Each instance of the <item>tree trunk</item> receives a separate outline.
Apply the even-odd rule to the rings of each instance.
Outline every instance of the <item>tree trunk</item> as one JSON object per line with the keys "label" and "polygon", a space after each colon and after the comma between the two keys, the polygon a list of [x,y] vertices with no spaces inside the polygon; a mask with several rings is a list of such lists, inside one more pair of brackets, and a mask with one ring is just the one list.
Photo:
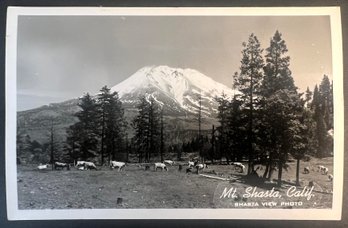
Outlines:
{"label": "tree trunk", "polygon": [[53,171],[54,169],[54,138],[53,127],[53,123],[52,123],[50,135],[50,142],[51,146],[50,144],[51,148],[50,157],[52,168]]}
{"label": "tree trunk", "polygon": [[296,174],[296,185],[299,186],[300,186],[299,179],[300,165],[300,159],[297,159]]}
{"label": "tree trunk", "polygon": [[104,127],[105,128],[104,124],[105,120],[105,116],[103,115],[105,115],[103,112],[102,121],[102,126],[101,141],[101,164],[103,167],[104,161],[104,136],[105,132],[103,131],[105,131]]}
{"label": "tree trunk", "polygon": [[282,175],[282,167],[283,169],[282,165],[283,167],[282,162],[283,162],[282,159],[279,159],[278,168],[279,169],[278,172],[278,184],[277,182],[278,187],[281,187]]}
{"label": "tree trunk", "polygon": [[165,161],[163,160],[164,158],[163,159],[164,147],[164,130],[163,115],[163,109],[161,112],[161,130],[160,132],[161,136],[160,134],[161,143],[160,147],[161,153],[160,151],[161,155],[161,162]]}
{"label": "tree trunk", "polygon": [[270,166],[270,162],[268,162],[266,166],[265,171],[263,175],[264,180],[266,178],[268,173],[269,173]]}

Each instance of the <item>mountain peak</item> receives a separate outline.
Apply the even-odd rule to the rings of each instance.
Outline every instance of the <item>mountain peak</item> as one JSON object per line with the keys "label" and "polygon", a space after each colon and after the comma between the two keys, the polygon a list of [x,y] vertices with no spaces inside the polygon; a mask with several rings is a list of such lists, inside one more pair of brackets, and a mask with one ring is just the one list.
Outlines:
{"label": "mountain peak", "polygon": [[216,106],[215,97],[219,96],[223,93],[230,97],[234,96],[234,91],[223,84],[217,82],[196,70],[192,69],[173,68],[165,65],[158,66],[147,66],[142,68],[125,80],[110,89],[113,91],[117,91],[122,101],[127,103],[136,103],[139,99],[140,96],[152,97],[161,104],[169,104],[178,106],[177,109],[182,109],[193,113],[197,112],[199,106],[198,97],[202,96],[202,101],[205,105],[202,110],[208,114],[212,111],[210,106]]}

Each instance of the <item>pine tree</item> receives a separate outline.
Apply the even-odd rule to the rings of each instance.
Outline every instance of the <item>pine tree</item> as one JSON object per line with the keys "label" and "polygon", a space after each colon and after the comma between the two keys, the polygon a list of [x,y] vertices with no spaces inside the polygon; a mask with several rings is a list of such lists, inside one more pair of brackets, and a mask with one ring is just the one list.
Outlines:
{"label": "pine tree", "polygon": [[237,88],[242,94],[241,98],[244,102],[245,107],[248,111],[248,132],[247,136],[248,144],[248,175],[253,171],[253,162],[255,155],[255,141],[256,143],[254,132],[257,127],[255,124],[255,119],[254,110],[259,107],[259,103],[261,92],[261,88],[263,76],[262,70],[264,66],[264,61],[262,55],[263,50],[261,49],[260,44],[257,38],[254,34],[251,34],[248,39],[248,43],[243,43],[242,57],[239,75],[235,73],[234,84]]}
{"label": "pine tree", "polygon": [[161,122],[160,137],[160,146],[161,162],[165,161],[164,160],[163,156],[164,152],[164,126],[163,113],[163,109],[162,107],[161,114]]}
{"label": "pine tree", "polygon": [[55,138],[55,133],[53,121],[51,122],[50,131],[50,137],[49,141],[50,147],[50,163],[53,171],[54,168],[55,156],[54,157],[55,151],[55,143],[56,145]]}
{"label": "pine tree", "polygon": [[143,162],[143,157],[149,146],[148,137],[148,122],[149,116],[148,118],[149,113],[148,111],[149,107],[149,103],[147,102],[145,97],[141,97],[140,100],[139,104],[137,106],[138,111],[138,115],[133,119],[132,125],[135,130],[135,134],[134,138],[137,148],[139,156],[139,162]]}
{"label": "pine tree", "polygon": [[202,149],[203,149],[203,138],[201,130],[202,116],[202,101],[201,94],[199,94],[198,99],[199,106],[198,107],[198,139],[199,154],[202,161],[204,164],[204,157]]}
{"label": "pine tree", "polygon": [[313,98],[311,105],[311,109],[313,113],[313,118],[315,122],[315,129],[314,140],[316,147],[315,149],[317,157],[322,157],[329,153],[332,150],[330,142],[330,138],[328,134],[328,131],[333,128],[333,101],[332,86],[327,75],[324,76],[319,87],[316,85],[314,89]]}
{"label": "pine tree", "polygon": [[106,116],[105,121],[106,119],[105,134],[105,143],[107,150],[108,157],[108,161],[115,160],[118,153],[119,154],[125,152],[125,130],[127,124],[124,117],[124,111],[122,107],[122,103],[119,99],[117,91],[109,94],[109,101],[106,106]]}
{"label": "pine tree", "polygon": [[291,138],[290,138],[292,146],[291,154],[295,158],[297,162],[296,169],[296,185],[300,185],[299,181],[300,167],[300,161],[304,159],[309,151],[311,150],[310,145],[311,147],[311,140],[310,136],[312,124],[309,120],[310,116],[309,110],[302,108],[306,101],[300,99],[296,102],[302,102],[296,105],[300,106],[299,107],[295,117],[292,121],[290,128],[291,134]]}
{"label": "pine tree", "polygon": [[105,143],[105,139],[106,119],[107,111],[109,104],[110,106],[110,89],[105,86],[100,90],[100,92],[98,95],[98,106],[100,118],[99,122],[100,132],[100,136],[101,144],[100,149],[101,161],[101,165],[105,164],[104,163],[104,159]]}
{"label": "pine tree", "polygon": [[148,132],[150,133],[149,137],[150,143],[149,148],[147,152],[148,157],[147,159],[149,163],[150,159],[151,153],[158,154],[160,147],[160,135],[161,137],[160,130],[160,115],[159,108],[155,101],[153,97],[152,96],[149,100],[149,130]]}
{"label": "pine tree", "polygon": [[[286,167],[287,156],[295,142],[294,140],[290,140],[292,136],[291,132],[295,127],[296,123],[298,123],[298,113],[302,111],[301,101],[295,85],[289,68],[290,62],[290,57],[286,55],[288,51],[285,42],[282,38],[281,34],[277,31],[270,41],[270,45],[266,50],[266,64],[264,68],[264,79],[262,84],[263,106],[263,112],[265,124],[269,126],[268,135],[263,136],[268,140],[269,140],[271,145],[268,157],[269,158],[267,170],[270,176],[274,159],[278,160],[278,185],[281,185],[283,167]],[[264,177],[267,175],[265,172]]]}
{"label": "pine tree", "polygon": [[[229,163],[228,144],[228,132],[227,128],[228,118],[230,105],[228,100],[225,94],[222,94],[221,97],[215,98],[218,103],[218,120],[220,124],[220,126],[216,128],[219,133],[218,137],[219,139],[219,155],[220,157],[224,156],[227,160],[227,163]],[[214,155],[215,157],[215,148],[213,145]],[[215,140],[215,136],[211,138]]]}
{"label": "pine tree", "polygon": [[91,157],[97,156],[98,142],[99,134],[97,126],[98,112],[96,102],[88,93],[80,99],[79,107],[82,109],[76,115],[80,121],[75,125],[79,134],[79,141],[81,152],[82,159],[85,160]]}
{"label": "pine tree", "polygon": [[232,161],[242,160],[244,154],[243,152],[247,143],[248,123],[248,116],[242,108],[242,101],[236,98],[235,96],[229,105],[229,112],[227,118],[227,138],[229,155],[228,156],[232,158]]}
{"label": "pine tree", "polygon": [[70,163],[77,160],[78,158],[82,157],[80,149],[81,146],[80,145],[79,140],[81,136],[80,135],[78,124],[76,124],[69,126],[70,127],[66,130],[67,134],[67,138],[66,141],[65,150],[69,156],[69,161]]}
{"label": "pine tree", "polygon": [[327,75],[324,75],[320,85],[319,88],[319,92],[321,96],[321,102],[322,110],[324,117],[324,119],[327,129],[328,130],[332,128],[332,113],[333,113],[331,109],[333,102],[332,97],[333,99],[332,92],[332,86],[330,83],[330,81]]}
{"label": "pine tree", "polygon": [[133,127],[136,132],[134,137],[136,142],[139,154],[139,161],[141,162],[144,156],[146,162],[150,162],[151,154],[158,154],[160,149],[161,135],[160,111],[159,107],[156,102],[153,98],[150,98],[148,102],[145,97],[142,97],[137,107],[138,109],[138,114],[133,121]]}

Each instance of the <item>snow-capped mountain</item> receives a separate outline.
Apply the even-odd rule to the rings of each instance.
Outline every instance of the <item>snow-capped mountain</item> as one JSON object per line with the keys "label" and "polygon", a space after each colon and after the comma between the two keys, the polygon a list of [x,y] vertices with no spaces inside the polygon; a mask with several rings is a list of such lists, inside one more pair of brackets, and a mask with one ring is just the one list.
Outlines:
{"label": "snow-capped mountain", "polygon": [[198,112],[199,102],[199,96],[201,96],[202,112],[203,115],[208,116],[214,115],[217,111],[217,102],[215,101],[215,97],[220,96],[224,93],[228,97],[232,97],[235,91],[222,84],[217,82],[205,75],[193,69],[187,69],[173,68],[166,66],[151,66],[142,68],[125,80],[110,89],[113,91],[117,91],[121,100],[126,106],[128,105],[135,106],[141,96],[145,96],[146,98],[153,97],[165,110],[179,114],[187,115],[188,114],[194,114]]}
{"label": "snow-capped mountain", "polygon": [[[202,130],[210,129],[213,124],[217,125],[217,103],[214,97],[219,96],[223,93],[228,97],[234,96],[234,91],[226,86],[219,83],[195,70],[171,68],[166,66],[153,66],[142,68],[122,82],[111,88],[112,91],[117,91],[123,104],[126,119],[128,123],[132,122],[138,112],[136,108],[140,97],[145,95],[148,100],[151,96],[163,107],[164,113],[164,118],[167,132],[177,132],[174,134],[168,134],[167,140],[171,142],[176,142],[181,141],[194,135],[198,128],[197,118],[197,114],[199,106],[199,96],[201,96],[202,112],[202,120],[201,124]],[[52,122],[52,117],[55,121],[55,129],[57,134],[57,138],[64,141],[66,136],[66,129],[78,120],[75,114],[81,108],[78,106],[79,100],[75,98],[67,101],[43,106],[35,109],[18,112],[17,118],[17,122],[20,129],[31,137],[32,140],[36,140],[43,143],[47,141],[47,130]],[[129,126],[129,135],[132,135],[132,128]]]}

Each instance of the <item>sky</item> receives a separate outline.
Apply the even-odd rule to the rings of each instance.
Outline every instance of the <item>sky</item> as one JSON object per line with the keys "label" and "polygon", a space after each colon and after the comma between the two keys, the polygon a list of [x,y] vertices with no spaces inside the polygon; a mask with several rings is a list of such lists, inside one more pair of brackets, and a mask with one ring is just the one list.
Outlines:
{"label": "sky", "polygon": [[290,58],[290,67],[296,86],[303,92],[308,86],[312,91],[316,83],[318,85],[325,74],[332,78],[332,66],[330,21],[328,16],[19,16],[18,24],[17,63],[17,110],[20,111],[34,108],[51,103],[59,102],[78,97],[88,92],[92,94],[96,93],[105,85],[112,87],[130,76],[144,66],[157,65],[166,65],[172,67],[195,69],[219,82],[231,87],[233,73],[239,70],[241,57],[242,43],[248,40],[249,35],[253,33],[257,36],[263,49],[267,48],[276,30],[280,32],[287,45]]}

